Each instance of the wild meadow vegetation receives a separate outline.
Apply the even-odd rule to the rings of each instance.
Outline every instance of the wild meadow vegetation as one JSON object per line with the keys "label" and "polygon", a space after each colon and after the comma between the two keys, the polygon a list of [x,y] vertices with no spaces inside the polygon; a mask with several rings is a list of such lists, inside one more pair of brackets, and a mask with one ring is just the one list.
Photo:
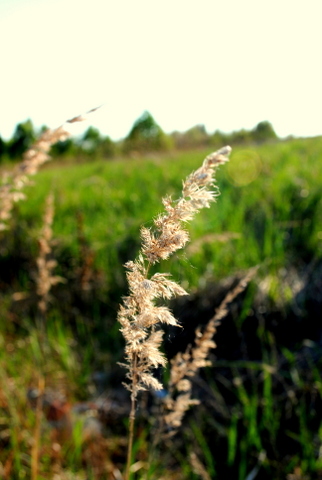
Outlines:
{"label": "wild meadow vegetation", "polygon": [[[188,244],[157,264],[147,231],[155,227],[153,220],[165,211],[160,199],[167,197],[180,198],[183,180],[199,167],[211,151],[208,147],[146,154],[118,155],[112,159],[77,157],[77,161],[55,159],[41,168],[30,185],[24,185],[25,200],[15,203],[0,241],[1,282],[0,415],[0,477],[6,480],[30,479],[150,480],[269,479],[298,480],[322,478],[322,380],[321,376],[322,300],[322,168],[322,137],[234,145],[229,161],[215,172],[220,194],[213,203],[185,225],[190,237]],[[125,347],[129,364],[133,359],[127,344],[150,327],[156,344],[148,344],[156,356],[152,380],[146,377],[142,384],[163,389],[148,388],[132,397],[132,416],[135,409],[133,447],[126,470],[132,396],[123,386],[127,370],[123,367]],[[138,320],[130,299],[127,272],[143,273],[131,264],[123,265],[139,257],[142,244],[140,229],[144,227],[145,278],[129,280],[136,307],[158,282],[161,291],[153,307],[155,315],[164,322],[163,345],[159,340],[159,329],[145,316],[124,341],[117,318],[126,327],[120,303]],[[141,355],[141,380],[146,373],[145,357]],[[180,326],[166,313],[165,306],[169,307]],[[170,360],[165,367],[162,358]],[[183,289],[190,294],[182,297]]]}

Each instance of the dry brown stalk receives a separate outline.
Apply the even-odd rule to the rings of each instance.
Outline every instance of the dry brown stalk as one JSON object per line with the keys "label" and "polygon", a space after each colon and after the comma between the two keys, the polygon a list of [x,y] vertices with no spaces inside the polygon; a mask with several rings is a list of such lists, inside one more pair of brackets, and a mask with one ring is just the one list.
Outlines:
{"label": "dry brown stalk", "polygon": [[94,261],[95,257],[94,252],[90,247],[85,237],[84,230],[84,221],[82,213],[78,212],[76,216],[77,222],[77,238],[79,250],[79,266],[77,270],[77,275],[80,288],[84,294],[89,293],[93,287],[94,281],[97,276],[94,266]]}
{"label": "dry brown stalk", "polygon": [[204,466],[198,457],[195,452],[191,452],[189,456],[190,463],[192,467],[194,473],[199,476],[202,480],[211,480],[211,478],[209,474],[206,470]]}
{"label": "dry brown stalk", "polygon": [[37,294],[39,298],[38,305],[39,310],[44,317],[47,310],[49,298],[49,293],[52,286],[64,281],[62,277],[53,275],[53,270],[57,264],[56,260],[49,258],[52,250],[52,226],[54,214],[54,199],[51,193],[47,198],[45,211],[43,221],[44,222],[41,234],[38,240],[39,244],[39,255],[37,259],[38,275],[36,280],[37,288]]}
{"label": "dry brown stalk", "polygon": [[[64,280],[60,277],[53,275],[53,270],[57,264],[55,260],[49,258],[52,250],[52,226],[54,215],[54,198],[51,193],[46,200],[45,210],[43,220],[43,227],[40,236],[38,240],[39,244],[39,255],[37,259],[38,274],[36,279],[37,293],[39,298],[38,303],[38,307],[41,314],[40,322],[38,325],[39,344],[44,358],[45,335],[44,326],[44,322],[47,310],[49,298],[49,294],[51,287],[59,282]],[[37,399],[36,408],[36,419],[34,433],[34,441],[31,454],[31,476],[32,480],[38,479],[38,470],[40,439],[40,429],[42,410],[42,399],[45,388],[45,378],[43,374],[39,372],[38,385],[38,390],[39,394]],[[39,365],[39,370],[42,371],[42,365]]]}
{"label": "dry brown stalk", "polygon": [[136,399],[139,391],[151,387],[157,390],[162,389],[162,385],[152,374],[153,369],[166,364],[166,360],[160,350],[163,334],[159,328],[162,323],[176,326],[180,326],[167,306],[155,306],[155,300],[160,298],[169,299],[175,296],[187,294],[184,289],[175,282],[169,279],[169,274],[156,273],[149,277],[150,267],[163,259],[167,259],[172,253],[184,247],[189,238],[187,230],[183,227],[183,223],[190,221],[201,208],[209,208],[211,203],[218,195],[218,189],[215,184],[214,172],[217,167],[227,162],[231,149],[227,146],[218,151],[207,156],[202,165],[197,171],[188,176],[183,184],[182,197],[175,201],[168,197],[163,199],[165,213],[159,215],[154,221],[154,230],[143,227],[141,231],[142,247],[137,259],[126,264],[130,294],[124,298],[118,314],[118,319],[121,325],[121,331],[125,339],[125,354],[128,384],[126,386],[131,393],[131,408],[129,428],[129,440],[127,464],[125,476],[125,480],[129,478],[136,406]]}
{"label": "dry brown stalk", "polygon": [[49,151],[52,145],[69,137],[71,133],[67,130],[68,125],[86,120],[86,115],[98,110],[95,107],[84,115],[80,115],[66,121],[64,124],[53,130],[49,129],[42,133],[38,140],[24,153],[22,162],[18,164],[11,174],[5,174],[2,179],[2,184],[0,187],[0,230],[6,230],[8,227],[7,222],[11,216],[13,205],[20,200],[25,199],[25,196],[22,191],[24,187],[28,184],[30,176],[36,174],[41,166],[46,162],[50,160]]}
{"label": "dry brown stalk", "polygon": [[31,453],[31,480],[37,480],[38,476],[39,459],[40,441],[41,420],[42,412],[42,397],[45,387],[45,383],[44,379],[41,375],[38,380],[38,388],[39,394],[36,405],[35,422],[33,442]]}
{"label": "dry brown stalk", "polygon": [[169,392],[167,396],[164,400],[165,407],[168,413],[164,417],[165,426],[167,430],[166,436],[173,436],[182,422],[183,416],[190,406],[199,404],[199,401],[191,398],[191,391],[192,387],[191,378],[195,376],[200,368],[210,365],[211,363],[207,358],[211,349],[216,348],[216,344],[213,339],[219,325],[228,312],[228,306],[246,287],[257,271],[257,267],[254,267],[240,280],[236,287],[227,294],[216,311],[214,316],[208,322],[202,333],[199,326],[195,332],[195,343],[193,349],[190,345],[184,353],[180,352],[171,360],[171,369],[169,385]]}

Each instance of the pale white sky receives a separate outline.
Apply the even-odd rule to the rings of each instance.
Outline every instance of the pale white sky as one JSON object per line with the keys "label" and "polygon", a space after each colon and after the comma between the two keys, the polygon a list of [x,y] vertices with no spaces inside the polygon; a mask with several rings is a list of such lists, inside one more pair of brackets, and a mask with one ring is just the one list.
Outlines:
{"label": "pale white sky", "polygon": [[1,63],[0,86],[0,135],[8,139],[16,124],[28,118],[38,127],[45,124],[53,128],[71,117],[102,104],[105,106],[91,117],[91,123],[114,139],[124,137],[144,110],[149,110],[161,127],[167,132],[187,129],[199,123],[204,124],[209,132],[219,129],[227,132],[242,128],[252,129],[259,121],[269,120],[279,135],[313,136],[322,134],[322,0],[113,0],[0,0],[0,27]]}

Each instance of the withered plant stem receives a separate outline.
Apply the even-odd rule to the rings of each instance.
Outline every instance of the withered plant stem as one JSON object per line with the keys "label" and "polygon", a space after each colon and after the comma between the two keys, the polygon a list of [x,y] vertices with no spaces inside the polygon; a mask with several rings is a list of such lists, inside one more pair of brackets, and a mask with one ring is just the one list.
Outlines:
{"label": "withered plant stem", "polygon": [[248,284],[257,272],[258,267],[252,267],[231,291],[228,292],[219,306],[214,315],[208,322],[203,330],[198,327],[195,332],[194,346],[189,345],[185,352],[179,352],[171,361],[171,367],[170,378],[168,388],[168,394],[164,399],[164,406],[167,412],[161,420],[164,422],[160,429],[161,433],[163,428],[163,438],[169,438],[175,434],[182,423],[182,420],[187,410],[193,405],[198,405],[199,401],[191,398],[192,388],[192,380],[199,370],[199,369],[212,364],[207,358],[211,349],[216,348],[216,344],[213,338],[221,321],[228,313],[228,306],[240,293],[244,291]]}
{"label": "withered plant stem", "polygon": [[38,478],[39,455],[40,445],[40,431],[41,423],[42,407],[42,403],[43,395],[45,387],[45,381],[43,376],[39,374],[38,385],[38,396],[36,405],[35,420],[35,425],[34,429],[33,442],[31,454],[31,480],[37,480]]}
{"label": "withered plant stem", "polygon": [[[136,412],[136,395],[133,393],[131,395],[131,408],[129,418],[128,448],[127,457],[126,471],[125,475],[124,480],[129,480],[130,476],[130,469],[132,461],[133,442],[134,438],[134,432]],[[137,355],[138,354],[134,353],[132,362],[133,368],[133,391],[135,390],[137,379],[136,367],[137,363]]]}

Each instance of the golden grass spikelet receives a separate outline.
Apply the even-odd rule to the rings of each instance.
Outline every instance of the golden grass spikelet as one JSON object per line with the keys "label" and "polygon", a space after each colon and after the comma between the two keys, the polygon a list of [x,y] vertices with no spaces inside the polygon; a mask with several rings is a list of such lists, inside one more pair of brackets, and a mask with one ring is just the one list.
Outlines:
{"label": "golden grass spikelet", "polygon": [[47,197],[42,231],[38,240],[39,246],[39,255],[37,259],[38,275],[36,280],[37,290],[37,294],[39,298],[38,305],[39,310],[43,315],[46,313],[49,299],[50,299],[49,294],[52,286],[65,280],[61,277],[53,275],[53,271],[57,264],[56,260],[48,258],[52,250],[52,226],[54,214],[54,198],[52,194]]}
{"label": "golden grass spikelet", "polygon": [[[137,392],[152,385],[150,377],[150,371],[159,365],[164,366],[163,356],[156,355],[156,350],[162,341],[157,344],[154,332],[162,323],[179,326],[177,321],[167,307],[154,305],[155,300],[160,297],[167,299],[177,296],[186,294],[185,290],[176,283],[168,278],[169,274],[157,273],[149,277],[149,267],[163,259],[167,259],[171,254],[185,245],[189,238],[188,232],[182,227],[183,223],[191,220],[201,208],[208,207],[218,194],[218,190],[214,185],[214,172],[216,167],[228,160],[228,156],[231,150],[229,146],[224,148],[206,157],[201,167],[187,178],[183,183],[182,197],[175,201],[168,197],[163,199],[165,213],[159,215],[154,221],[154,230],[143,227],[141,231],[142,248],[137,260],[126,262],[128,284],[130,293],[124,298],[117,317],[121,325],[121,331],[126,341],[125,356],[129,371],[128,377],[132,383],[127,386],[132,394],[132,398],[136,398]],[[162,387],[158,381],[158,388]]]}
{"label": "golden grass spikelet", "polygon": [[181,426],[183,417],[190,406],[197,405],[200,403],[199,400],[193,399],[192,400],[190,390],[177,396],[176,400],[168,398],[165,401],[166,408],[170,411],[168,414],[164,416],[164,419],[167,427],[172,429],[167,436],[172,436],[176,433],[176,429],[177,429]]}
{"label": "golden grass spikelet", "polygon": [[202,480],[211,480],[209,473],[208,473],[198,457],[195,452],[190,452],[189,457],[190,463],[192,467],[194,473],[199,476]]}
{"label": "golden grass spikelet", "polygon": [[[163,204],[167,213],[159,215],[154,222],[156,229],[155,234],[146,228],[142,228],[141,232],[142,246],[142,252],[148,261],[152,264],[167,258],[175,251],[182,248],[186,244],[189,239],[188,232],[182,228],[182,222],[186,222],[192,219],[197,212],[202,208],[209,208],[211,203],[218,194],[218,189],[214,184],[214,170],[221,164],[227,162],[231,149],[227,146],[207,157],[200,168],[187,177],[183,184],[182,197],[176,202],[172,201],[171,197],[167,197],[163,199]],[[213,187],[213,190],[208,190],[208,187]]]}
{"label": "golden grass spikelet", "polygon": [[[64,124],[53,130],[49,129],[42,133],[38,140],[25,152],[21,163],[17,165],[12,174],[5,174],[2,178],[2,183],[0,186],[0,230],[5,230],[8,228],[7,221],[10,219],[13,205],[20,200],[25,199],[25,195],[20,191],[29,183],[29,176],[34,175],[38,172],[39,168],[50,159],[49,152],[52,145],[69,137],[70,133],[67,129],[67,125],[85,120],[86,116],[80,115],[68,120]],[[86,115],[97,110],[97,107],[84,114]]]}
{"label": "golden grass spikelet", "polygon": [[[179,326],[178,322],[166,306],[156,306],[154,302],[158,297],[169,299],[173,297],[186,294],[184,289],[168,278],[170,274],[156,274],[149,276],[150,267],[163,259],[167,259],[171,254],[184,246],[189,238],[188,232],[183,228],[182,224],[192,219],[201,208],[208,207],[218,194],[218,190],[214,185],[214,172],[216,167],[227,161],[232,148],[226,147],[206,157],[200,168],[189,176],[183,183],[182,197],[175,201],[168,197],[163,199],[165,213],[158,215],[154,222],[154,229],[141,228],[141,235],[142,247],[137,259],[126,263],[129,295],[124,298],[118,314],[118,318],[125,341],[125,355],[128,383],[126,387],[131,393],[131,409],[129,419],[129,438],[126,470],[124,479],[129,480],[132,457],[136,403],[138,392],[147,388],[158,390],[162,389],[162,384],[152,375],[153,369],[166,364],[166,359],[160,351],[162,340],[162,331],[158,329],[162,323]],[[190,386],[185,381],[185,388],[189,390],[187,394],[182,394],[180,401],[176,400],[176,407],[171,408],[172,419],[169,423],[179,425],[185,411],[198,401],[190,399]],[[213,186],[213,190],[207,189]]]}
{"label": "golden grass spikelet", "polygon": [[195,332],[195,343],[194,347],[189,346],[184,353],[180,352],[172,359],[169,386],[169,393],[164,400],[165,408],[167,412],[164,417],[164,420],[167,431],[166,436],[173,436],[176,432],[177,428],[181,425],[184,414],[189,409],[191,405],[198,404],[198,401],[191,399],[191,391],[192,385],[189,379],[195,376],[200,368],[210,365],[212,363],[207,359],[210,350],[216,348],[216,344],[213,339],[221,320],[228,314],[228,306],[246,287],[257,271],[257,267],[254,267],[239,281],[236,287],[227,294],[216,311],[214,316],[208,322],[203,332],[199,326]]}

